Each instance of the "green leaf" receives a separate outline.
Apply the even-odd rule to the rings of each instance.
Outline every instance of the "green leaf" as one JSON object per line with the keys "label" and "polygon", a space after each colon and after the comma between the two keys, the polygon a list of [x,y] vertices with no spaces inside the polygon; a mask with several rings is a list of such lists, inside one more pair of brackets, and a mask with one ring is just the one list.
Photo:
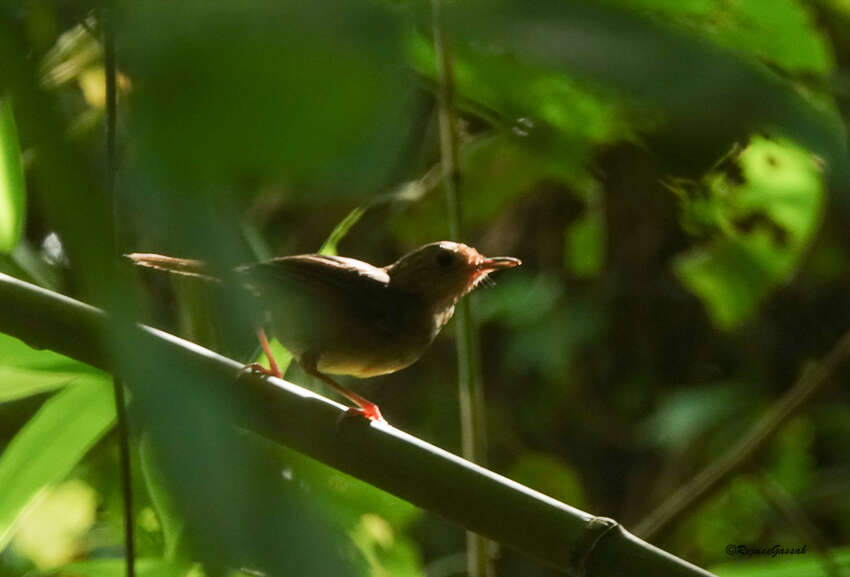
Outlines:
{"label": "green leaf", "polygon": [[840,179],[848,177],[846,134],[840,117],[832,105],[825,107],[807,100],[792,86],[752,58],[735,52],[698,36],[655,23],[628,10],[611,5],[573,0],[543,0],[531,3],[512,0],[494,2],[473,1],[454,4],[447,14],[453,38],[461,39],[460,44],[527,63],[616,91],[644,110],[636,121],[658,126],[654,137],[668,159],[700,167],[729,148],[731,143],[746,140],[753,132],[764,131],[789,138],[822,156]]}
{"label": "green leaf", "polygon": [[34,349],[25,343],[11,336],[0,333],[0,403],[14,400],[60,388],[84,374],[94,375],[100,373],[93,368],[51,351]]}
{"label": "green leaf", "polygon": [[598,275],[604,263],[606,243],[605,216],[601,201],[602,196],[597,190],[593,189],[589,197],[585,213],[566,230],[566,238],[565,257],[567,266],[577,277],[588,278]]}
{"label": "green leaf", "polygon": [[18,522],[30,507],[34,505],[45,488],[65,477],[93,445],[110,427],[114,420],[114,406],[111,384],[105,377],[81,376],[71,385],[49,399],[12,440],[0,457],[0,485],[3,489],[3,497],[0,501],[0,552],[6,547],[13,536]]}
{"label": "green leaf", "polygon": [[354,209],[341,221],[335,227],[322,245],[319,250],[319,254],[334,256],[338,254],[337,250],[338,244],[347,234],[350,230],[361,218],[365,213],[368,207],[362,206]]}
{"label": "green leaf", "polygon": [[[178,4],[161,0],[141,3],[123,2],[116,21],[122,41],[122,64],[139,88],[134,90],[131,123],[136,127],[146,160],[200,189],[206,184],[239,181],[247,176],[290,180],[317,192],[333,190],[348,194],[370,192],[380,185],[404,144],[410,78],[403,62],[401,22],[386,3],[339,0],[332,2],[259,1],[246,4],[232,0],[212,3],[196,0]],[[157,30],[155,38],[143,30]]]}
{"label": "green leaf", "polygon": [[739,382],[722,382],[700,387],[690,387],[675,392],[667,396],[656,410],[639,427],[639,436],[648,443],[668,450],[672,453],[684,451],[694,439],[729,420],[741,407],[735,401],[741,390],[748,386]]}
{"label": "green leaf", "polygon": [[79,378],[79,374],[22,369],[0,365],[0,403],[19,399],[53,390],[64,386],[75,379]]}
{"label": "green leaf", "polygon": [[[86,561],[71,563],[50,571],[41,572],[36,575],[64,575],[80,577],[125,577],[125,561],[121,559],[92,559]],[[187,574],[187,567],[175,564],[156,558],[138,558],[135,565],[137,574],[141,577],[181,577]]]}
{"label": "green leaf", "polygon": [[257,437],[251,437],[283,463],[283,477],[289,483],[300,488],[340,526],[347,532],[353,543],[363,555],[371,570],[370,574],[378,576],[417,577],[422,576],[421,563],[415,545],[404,533],[404,529],[423,512],[410,503],[382,491],[366,483],[284,447],[273,445]]}
{"label": "green leaf", "polygon": [[768,0],[741,2],[727,2],[723,0],[618,0],[618,4],[637,8],[697,31],[723,45],[750,53],[790,72],[824,74],[830,73],[834,65],[834,56],[830,45],[824,33],[816,27],[814,18],[807,6],[797,0]]}
{"label": "green leaf", "polygon": [[[715,232],[708,243],[681,256],[674,263],[674,269],[681,282],[701,299],[714,323],[721,328],[730,329],[739,325],[752,315],[762,299],[792,275],[819,227],[823,204],[823,185],[817,164],[806,152],[791,145],[756,138],[734,161],[741,175],[712,172],[704,181],[707,197],[699,193],[693,201],[702,205],[701,211],[708,225],[714,224]],[[688,212],[689,199],[684,198],[684,212]]]}
{"label": "green leaf", "polygon": [[80,557],[89,549],[85,537],[95,523],[98,504],[98,494],[91,486],[79,479],[72,478],[48,489],[43,491],[44,497],[39,499],[35,506],[30,508],[18,524],[12,547],[17,554],[24,556],[33,562],[37,567],[46,569],[58,567]]}
{"label": "green leaf", "polygon": [[152,453],[151,440],[149,434],[143,434],[139,446],[141,469],[151,502],[155,509],[159,523],[162,529],[164,548],[163,558],[171,563],[182,558],[184,553],[182,549],[185,523],[177,511],[171,496],[163,485],[161,474],[157,467],[155,459]]}
{"label": "green leaf", "polygon": [[55,371],[60,372],[100,374],[97,370],[90,366],[79,362],[52,351],[34,348],[14,337],[0,332],[0,365],[13,366],[17,368],[41,371]]}
{"label": "green leaf", "polygon": [[10,102],[6,100],[0,100],[0,253],[8,253],[12,251],[20,240],[23,227],[26,195],[24,174],[18,137]]}

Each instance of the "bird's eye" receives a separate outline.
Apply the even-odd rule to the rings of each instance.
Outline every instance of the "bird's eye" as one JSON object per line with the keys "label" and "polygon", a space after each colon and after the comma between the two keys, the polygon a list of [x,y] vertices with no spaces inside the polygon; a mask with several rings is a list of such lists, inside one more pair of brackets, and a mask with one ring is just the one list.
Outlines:
{"label": "bird's eye", "polygon": [[443,268],[448,268],[453,262],[453,255],[449,252],[439,252],[436,257],[437,263]]}

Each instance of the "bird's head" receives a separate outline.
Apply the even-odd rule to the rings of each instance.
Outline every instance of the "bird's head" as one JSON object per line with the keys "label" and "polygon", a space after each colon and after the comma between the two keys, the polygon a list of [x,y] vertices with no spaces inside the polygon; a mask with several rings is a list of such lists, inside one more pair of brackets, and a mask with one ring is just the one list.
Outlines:
{"label": "bird's head", "polygon": [[486,258],[475,249],[464,244],[447,241],[442,241],[425,245],[407,254],[394,263],[386,267],[391,285],[417,295],[425,300],[435,312],[451,308],[459,298],[470,291],[487,277],[491,271],[515,267],[521,264],[521,260],[510,257],[500,257]]}

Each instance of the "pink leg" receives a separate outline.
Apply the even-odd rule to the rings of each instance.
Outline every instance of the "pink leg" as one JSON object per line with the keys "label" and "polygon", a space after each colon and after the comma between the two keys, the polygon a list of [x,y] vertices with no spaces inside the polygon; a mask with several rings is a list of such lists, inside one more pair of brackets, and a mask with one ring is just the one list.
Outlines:
{"label": "pink leg", "polygon": [[318,377],[348,399],[355,403],[358,407],[353,407],[348,410],[361,414],[368,419],[382,422],[386,422],[382,415],[378,406],[357,394],[341,386],[328,376],[322,373],[314,367],[302,362],[302,366],[307,374]]}
{"label": "pink leg", "polygon": [[269,371],[257,364],[249,365],[252,368],[257,368],[262,372],[280,378],[284,378],[271,352],[270,348],[264,329],[260,328],[257,332],[257,335],[263,350],[268,360],[270,368]]}

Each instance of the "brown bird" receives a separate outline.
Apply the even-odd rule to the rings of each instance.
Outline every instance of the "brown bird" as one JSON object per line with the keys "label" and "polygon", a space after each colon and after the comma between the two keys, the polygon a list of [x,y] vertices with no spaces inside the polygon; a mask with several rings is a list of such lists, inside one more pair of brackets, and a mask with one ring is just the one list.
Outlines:
{"label": "brown bird", "polygon": [[[495,270],[515,267],[521,264],[519,259],[508,257],[486,258],[473,248],[460,243],[444,241],[425,245],[382,268],[351,258],[310,254],[276,258],[269,261],[238,266],[224,282],[240,284],[258,299],[266,318],[258,321],[257,335],[269,362],[270,370],[255,364],[249,367],[277,377],[283,377],[269,349],[265,328],[290,352],[308,374],[317,376],[359,406],[356,411],[370,419],[384,420],[378,406],[336,383],[328,374],[343,374],[363,378],[395,372],[412,364],[420,357],[453,314],[456,302]],[[204,262],[152,254],[132,253],[126,256],[139,265],[220,282]]]}

